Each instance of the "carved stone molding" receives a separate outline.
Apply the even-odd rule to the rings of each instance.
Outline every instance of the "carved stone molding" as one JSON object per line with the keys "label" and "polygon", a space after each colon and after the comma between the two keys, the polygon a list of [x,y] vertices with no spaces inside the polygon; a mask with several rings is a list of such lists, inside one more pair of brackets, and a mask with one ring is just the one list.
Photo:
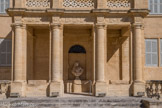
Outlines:
{"label": "carved stone molding", "polygon": [[106,25],[101,23],[97,23],[96,26],[97,29],[106,29],[107,26]]}
{"label": "carved stone molding", "polygon": [[139,29],[143,29],[143,24],[139,23],[134,23],[133,26],[134,28]]}
{"label": "carved stone molding", "polygon": [[39,23],[50,22],[51,20],[51,18],[49,17],[25,17],[24,19],[24,23]]}
{"label": "carved stone molding", "polygon": [[51,23],[51,28],[54,29],[62,29],[63,28],[62,24],[58,23]]}
{"label": "carved stone molding", "polygon": [[108,16],[106,19],[105,17],[105,22],[108,23],[113,23],[111,24],[116,23],[121,23],[130,22],[131,24],[132,20],[132,19],[128,17],[123,17],[117,18],[113,17],[115,18],[110,17],[110,19]]}
{"label": "carved stone molding", "polygon": [[23,23],[13,23],[12,22],[11,27],[17,28],[19,28],[23,27]]}
{"label": "carved stone molding", "polygon": [[55,23],[60,23],[61,21],[60,16],[55,16],[53,17],[52,18],[52,22]]}
{"label": "carved stone molding", "polygon": [[78,24],[83,24],[84,22],[84,24],[88,23],[92,23],[96,20],[95,19],[94,17],[88,17],[90,16],[86,17],[82,17],[73,16],[69,17],[62,17],[61,20],[62,23],[71,24],[75,24],[73,23]]}

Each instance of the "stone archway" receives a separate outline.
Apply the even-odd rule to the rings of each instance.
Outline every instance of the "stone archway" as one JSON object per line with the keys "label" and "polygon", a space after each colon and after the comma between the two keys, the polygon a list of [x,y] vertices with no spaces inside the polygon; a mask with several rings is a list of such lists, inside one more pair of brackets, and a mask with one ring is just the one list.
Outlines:
{"label": "stone archway", "polygon": [[71,72],[73,67],[76,62],[78,62],[80,66],[84,69],[84,71],[82,75],[80,77],[81,80],[85,80],[86,78],[86,50],[83,46],[79,45],[74,45],[69,49],[68,56],[69,60],[68,61],[69,66],[68,73],[68,79],[70,80],[74,80],[75,78],[75,76],[71,73],[73,72]]}

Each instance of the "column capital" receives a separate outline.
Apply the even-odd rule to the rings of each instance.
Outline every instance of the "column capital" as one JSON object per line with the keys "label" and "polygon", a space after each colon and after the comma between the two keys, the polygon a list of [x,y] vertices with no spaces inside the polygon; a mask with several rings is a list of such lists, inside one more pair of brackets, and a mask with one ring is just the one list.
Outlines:
{"label": "column capital", "polygon": [[62,24],[58,23],[51,23],[51,28],[54,29],[62,29]]}
{"label": "column capital", "polygon": [[97,23],[96,26],[96,28],[101,29],[106,29],[107,26],[105,24],[101,23]]}
{"label": "column capital", "polygon": [[19,28],[23,26],[23,24],[21,23],[13,23],[12,22],[11,27]]}
{"label": "column capital", "polygon": [[132,24],[133,27],[137,29],[142,29],[143,25],[144,24],[139,23],[136,23]]}

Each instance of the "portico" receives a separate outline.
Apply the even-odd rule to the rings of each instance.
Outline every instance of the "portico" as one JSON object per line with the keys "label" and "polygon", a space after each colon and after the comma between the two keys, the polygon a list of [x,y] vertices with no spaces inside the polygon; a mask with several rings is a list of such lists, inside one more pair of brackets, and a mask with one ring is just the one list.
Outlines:
{"label": "portico", "polygon": [[[85,9],[74,9],[68,8],[64,2],[64,8],[57,7],[58,9],[52,8],[59,5],[52,4],[44,8],[42,7],[35,9],[28,2],[26,5],[26,9],[22,8],[24,6],[17,3],[16,6],[7,10],[9,15],[13,17],[13,22],[12,26],[14,35],[13,36],[14,43],[13,44],[13,54],[11,92],[11,96],[17,94],[23,97],[53,96],[55,95],[62,96],[66,93],[75,94],[83,94],[91,92],[92,95],[98,96],[103,93],[107,96],[128,96],[132,95],[135,96],[139,93],[145,92],[145,84],[143,79],[142,58],[142,44],[144,38],[143,31],[143,17],[147,14],[147,10],[135,11],[137,10],[129,10],[129,5],[120,10],[107,9],[107,6],[99,2],[94,10],[94,3]],[[73,72],[82,72],[77,78]],[[77,67],[74,66],[77,62]]]}

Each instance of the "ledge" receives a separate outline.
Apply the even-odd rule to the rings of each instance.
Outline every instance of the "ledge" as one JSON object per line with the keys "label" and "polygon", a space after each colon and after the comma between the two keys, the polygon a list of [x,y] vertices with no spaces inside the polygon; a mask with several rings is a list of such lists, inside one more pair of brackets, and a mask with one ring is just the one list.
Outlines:
{"label": "ledge", "polygon": [[125,80],[110,80],[110,84],[129,84],[129,81]]}
{"label": "ledge", "polygon": [[149,14],[149,10],[147,9],[138,9],[122,10],[118,10],[102,9],[89,9],[85,10],[79,9],[78,10],[72,9],[54,8],[40,9],[34,9],[18,8],[10,8],[6,10],[8,11],[7,12],[10,16],[19,15],[23,15],[28,13],[29,15],[29,13],[34,14],[52,14],[53,16],[53,13],[60,13],[65,14],[63,13],[67,14],[65,13],[78,14],[84,14],[88,13],[86,14],[92,13],[107,14],[133,14],[133,15],[137,14],[141,14],[143,16],[147,16]]}

